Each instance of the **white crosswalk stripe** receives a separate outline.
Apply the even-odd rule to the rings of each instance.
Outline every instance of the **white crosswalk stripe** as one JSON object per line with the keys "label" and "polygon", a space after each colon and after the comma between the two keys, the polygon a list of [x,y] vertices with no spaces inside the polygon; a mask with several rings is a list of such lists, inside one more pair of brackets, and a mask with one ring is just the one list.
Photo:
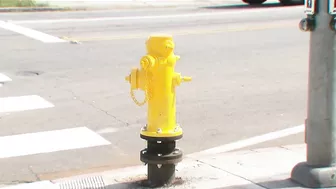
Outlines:
{"label": "white crosswalk stripe", "polygon": [[[0,158],[17,157],[19,156],[30,155],[53,152],[68,150],[78,149],[92,147],[105,145],[109,145],[111,143],[89,129],[85,127],[78,127],[74,128],[58,130],[41,132],[16,135],[0,137]],[[8,148],[8,144],[10,144],[11,148]]]}
{"label": "white crosswalk stripe", "polygon": [[[76,127],[72,128],[35,132],[4,136],[0,133],[0,159],[31,155],[36,155],[41,154],[86,148],[102,146],[112,144],[95,132],[86,127]],[[43,110],[52,108],[56,106],[40,96],[34,94],[22,96],[7,96],[3,97],[0,92],[0,115],[11,114],[12,116],[16,116],[18,112],[24,112],[32,110]],[[0,83],[12,81],[13,80],[4,74],[0,73]],[[2,88],[7,87],[4,84]]]}
{"label": "white crosswalk stripe", "polygon": [[11,78],[10,78],[4,74],[0,73],[0,87],[2,87],[4,83],[11,81]]}
{"label": "white crosswalk stripe", "polygon": [[10,79],[7,75],[0,73],[0,82],[5,82],[12,81],[11,78]]}
{"label": "white crosswalk stripe", "polygon": [[9,22],[1,21],[0,19],[0,28],[8,30],[14,32],[18,33],[31,38],[37,40],[41,41],[45,43],[58,43],[67,42],[67,41],[51,35],[25,27],[21,26]]}
{"label": "white crosswalk stripe", "polygon": [[0,98],[0,113],[6,113],[10,112],[23,111],[30,110],[47,108],[54,107],[54,105],[41,97],[36,95],[27,95],[29,96],[24,96],[6,97]]}
{"label": "white crosswalk stripe", "polygon": [[[14,96],[7,96],[3,97],[0,93],[0,113],[7,113],[23,111],[30,110],[41,109],[54,107],[54,105],[43,98],[37,95]],[[12,81],[12,79],[6,75],[2,73],[0,73],[0,83],[4,84],[5,83]]]}

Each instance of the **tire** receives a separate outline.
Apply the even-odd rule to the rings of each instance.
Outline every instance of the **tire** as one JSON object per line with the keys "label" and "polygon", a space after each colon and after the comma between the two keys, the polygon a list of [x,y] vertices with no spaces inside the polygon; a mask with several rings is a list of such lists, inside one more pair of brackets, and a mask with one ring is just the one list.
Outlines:
{"label": "tire", "polygon": [[251,5],[259,5],[267,1],[268,0],[241,0],[245,3],[247,3]]}
{"label": "tire", "polygon": [[287,6],[288,5],[303,5],[304,4],[304,0],[279,0],[279,2],[283,5]]}

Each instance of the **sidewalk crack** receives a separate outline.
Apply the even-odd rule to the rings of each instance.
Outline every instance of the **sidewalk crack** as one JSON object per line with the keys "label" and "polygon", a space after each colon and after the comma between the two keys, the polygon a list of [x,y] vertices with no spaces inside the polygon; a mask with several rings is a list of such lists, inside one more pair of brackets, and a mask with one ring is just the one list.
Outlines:
{"label": "sidewalk crack", "polygon": [[83,100],[78,96],[71,90],[65,90],[69,92],[74,96],[72,97],[74,97],[78,100],[84,104],[86,104],[97,110],[98,110],[104,113],[108,116],[111,117],[117,121],[118,121],[126,125],[127,126],[131,125],[127,122],[122,120],[111,114],[107,111],[100,108],[91,103],[84,100]]}

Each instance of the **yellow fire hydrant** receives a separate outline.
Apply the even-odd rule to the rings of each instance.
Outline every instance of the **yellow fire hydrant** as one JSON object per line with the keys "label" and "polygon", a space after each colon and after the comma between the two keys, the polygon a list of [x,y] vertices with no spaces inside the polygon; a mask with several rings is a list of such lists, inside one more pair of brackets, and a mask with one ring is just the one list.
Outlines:
{"label": "yellow fire hydrant", "polygon": [[[191,77],[182,77],[180,73],[175,73],[175,66],[176,62],[180,57],[174,54],[175,45],[172,36],[168,35],[151,35],[146,42],[147,51],[147,55],[143,56],[140,61],[140,68],[133,68],[130,75],[125,78],[131,84],[131,96],[135,103],[140,106],[148,103],[148,114],[147,125],[142,128],[140,135],[142,139],[147,140],[147,148],[141,151],[140,156],[141,161],[148,164],[148,180],[150,185],[155,186],[160,186],[171,183],[175,177],[175,164],[182,161],[182,151],[176,147],[176,140],[181,139],[183,134],[182,129],[176,122],[176,97],[175,88],[183,82],[191,81]],[[145,98],[143,102],[137,101],[133,92],[135,90],[143,90],[145,93]]]}

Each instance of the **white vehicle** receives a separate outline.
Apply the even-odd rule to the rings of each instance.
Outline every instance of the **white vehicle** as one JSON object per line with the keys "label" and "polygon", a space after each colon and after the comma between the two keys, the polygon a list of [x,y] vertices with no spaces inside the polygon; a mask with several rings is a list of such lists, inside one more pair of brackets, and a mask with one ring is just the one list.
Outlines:
{"label": "white vehicle", "polygon": [[[289,5],[302,4],[302,5],[304,4],[304,0],[279,0],[280,3],[284,5]],[[247,3],[251,5],[256,5],[261,4],[267,1],[268,0],[241,0],[245,3]]]}

